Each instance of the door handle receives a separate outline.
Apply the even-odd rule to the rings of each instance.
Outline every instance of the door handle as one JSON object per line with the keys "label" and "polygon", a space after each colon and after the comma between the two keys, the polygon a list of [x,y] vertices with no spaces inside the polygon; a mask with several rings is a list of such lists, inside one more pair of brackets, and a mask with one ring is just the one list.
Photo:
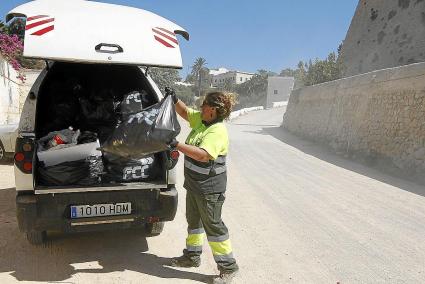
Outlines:
{"label": "door handle", "polygon": [[108,53],[110,54],[123,53],[124,51],[122,47],[120,45],[116,44],[101,43],[97,45],[96,44],[95,51],[101,53]]}

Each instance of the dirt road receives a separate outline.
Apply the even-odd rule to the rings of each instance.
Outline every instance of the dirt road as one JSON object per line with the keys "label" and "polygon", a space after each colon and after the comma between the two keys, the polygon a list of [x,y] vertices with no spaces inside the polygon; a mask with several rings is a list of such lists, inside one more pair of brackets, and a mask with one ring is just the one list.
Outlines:
{"label": "dirt road", "polygon": [[[224,209],[224,219],[230,231],[235,254],[242,269],[234,283],[425,283],[425,188],[384,174],[377,171],[343,159],[328,152],[322,148],[284,132],[279,127],[284,109],[279,109],[254,112],[238,118],[228,124],[231,140],[231,147],[229,155],[229,180],[227,198]],[[159,237],[146,238],[138,231],[81,234],[68,236],[52,235],[47,247],[34,247],[28,244],[17,228],[14,212],[13,172],[11,166],[0,166],[0,283],[13,283],[19,281],[33,281],[63,283],[205,283],[208,276],[217,272],[209,249],[206,245],[201,267],[197,269],[176,269],[166,266],[170,258],[180,254],[184,244],[186,231],[184,216],[184,191],[181,186],[183,179],[179,177],[179,208],[175,222],[167,223],[163,233]],[[177,166],[182,174],[182,162]],[[185,140],[183,132],[179,140]]]}

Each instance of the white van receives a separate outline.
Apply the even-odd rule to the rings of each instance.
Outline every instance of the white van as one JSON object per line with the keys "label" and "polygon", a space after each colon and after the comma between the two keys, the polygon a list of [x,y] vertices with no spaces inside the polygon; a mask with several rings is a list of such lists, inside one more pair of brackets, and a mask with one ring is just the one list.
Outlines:
{"label": "white van", "polygon": [[173,220],[177,209],[177,192],[175,188],[175,167],[178,157],[178,151],[166,151],[156,154],[155,158],[159,163],[160,172],[155,179],[148,182],[120,182],[110,181],[94,186],[48,186],[40,184],[38,177],[37,141],[52,129],[47,129],[50,122],[60,116],[72,121],[72,115],[55,112],[55,102],[72,94],[67,85],[69,80],[83,82],[95,91],[107,86],[113,93],[121,95],[128,91],[141,90],[147,92],[150,102],[157,103],[163,96],[157,86],[148,75],[150,66],[174,68],[182,69],[182,62],[177,35],[181,35],[188,41],[189,35],[183,28],[151,12],[129,7],[81,0],[37,0],[19,6],[8,13],[6,21],[9,21],[15,17],[26,17],[24,57],[46,60],[47,66],[41,73],[27,96],[21,116],[16,144],[15,154],[16,206],[20,231],[25,232],[29,243],[39,244],[45,241],[47,231],[73,232],[138,227],[142,227],[148,235],[157,235],[163,230],[163,222]]}

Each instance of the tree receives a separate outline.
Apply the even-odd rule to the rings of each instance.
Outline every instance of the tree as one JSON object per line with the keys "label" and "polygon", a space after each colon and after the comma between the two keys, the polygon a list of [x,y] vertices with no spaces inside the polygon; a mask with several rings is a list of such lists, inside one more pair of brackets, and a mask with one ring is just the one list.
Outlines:
{"label": "tree", "polygon": [[207,63],[205,59],[201,57],[198,57],[192,66],[191,76],[192,74],[193,78],[196,78],[195,85],[196,89],[197,87],[197,93],[199,98],[201,96],[202,86],[202,76],[206,74],[206,70],[205,66]]}
{"label": "tree", "polygon": [[287,69],[282,70],[279,75],[279,76],[286,77],[295,77],[296,72],[297,71],[290,68],[285,68]]}
{"label": "tree", "polygon": [[181,79],[179,75],[178,70],[174,69],[166,68],[157,68],[151,67],[153,68],[149,68],[148,73],[152,78],[158,86],[161,91],[164,92],[165,88],[165,87],[169,87],[174,88],[175,82],[179,82]]}
{"label": "tree", "polygon": [[240,109],[240,108],[256,106],[265,104],[266,99],[266,95],[268,83],[268,76],[276,76],[276,73],[262,69],[257,71],[251,79],[241,84],[235,86],[235,91],[238,95],[238,103],[235,109]]}
{"label": "tree", "polygon": [[4,22],[0,20],[0,32],[5,33],[7,33],[7,27],[4,23]]}
{"label": "tree", "polygon": [[191,87],[188,86],[176,85],[175,84],[174,89],[178,98],[181,100],[187,105],[193,106],[195,103],[195,96]]}
{"label": "tree", "polygon": [[300,87],[313,85],[338,79],[342,77],[342,66],[340,56],[341,48],[341,44],[338,48],[338,55],[335,54],[335,52],[331,52],[326,59],[322,60],[316,58],[313,62],[310,58],[308,64],[301,61],[297,64],[297,69],[294,70],[289,68],[284,69],[280,73],[281,76],[290,76],[295,78],[295,84],[294,89],[300,88]]}
{"label": "tree", "polygon": [[233,92],[235,91],[236,85],[235,80],[231,78],[226,78],[223,83],[219,84],[218,89],[222,91]]}
{"label": "tree", "polygon": [[21,82],[25,82],[25,76],[22,72],[22,67],[18,59],[22,55],[23,47],[23,42],[15,35],[10,35],[0,31],[0,52],[4,58],[18,73],[17,78],[21,80]]}

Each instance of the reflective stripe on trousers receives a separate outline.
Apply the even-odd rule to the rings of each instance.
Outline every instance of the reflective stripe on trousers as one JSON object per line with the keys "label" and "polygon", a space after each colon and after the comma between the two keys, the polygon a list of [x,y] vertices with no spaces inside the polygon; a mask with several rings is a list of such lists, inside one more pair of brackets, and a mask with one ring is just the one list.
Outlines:
{"label": "reflective stripe on trousers", "polygon": [[227,235],[219,236],[208,236],[208,241],[210,246],[213,253],[214,258],[216,262],[221,261],[226,261],[234,258],[233,257],[233,256],[231,244],[228,233]]}
{"label": "reflective stripe on trousers", "polygon": [[188,235],[186,239],[186,249],[190,252],[202,252],[202,248],[204,236],[204,232],[205,233],[203,228],[198,228],[200,229],[188,229]]}

